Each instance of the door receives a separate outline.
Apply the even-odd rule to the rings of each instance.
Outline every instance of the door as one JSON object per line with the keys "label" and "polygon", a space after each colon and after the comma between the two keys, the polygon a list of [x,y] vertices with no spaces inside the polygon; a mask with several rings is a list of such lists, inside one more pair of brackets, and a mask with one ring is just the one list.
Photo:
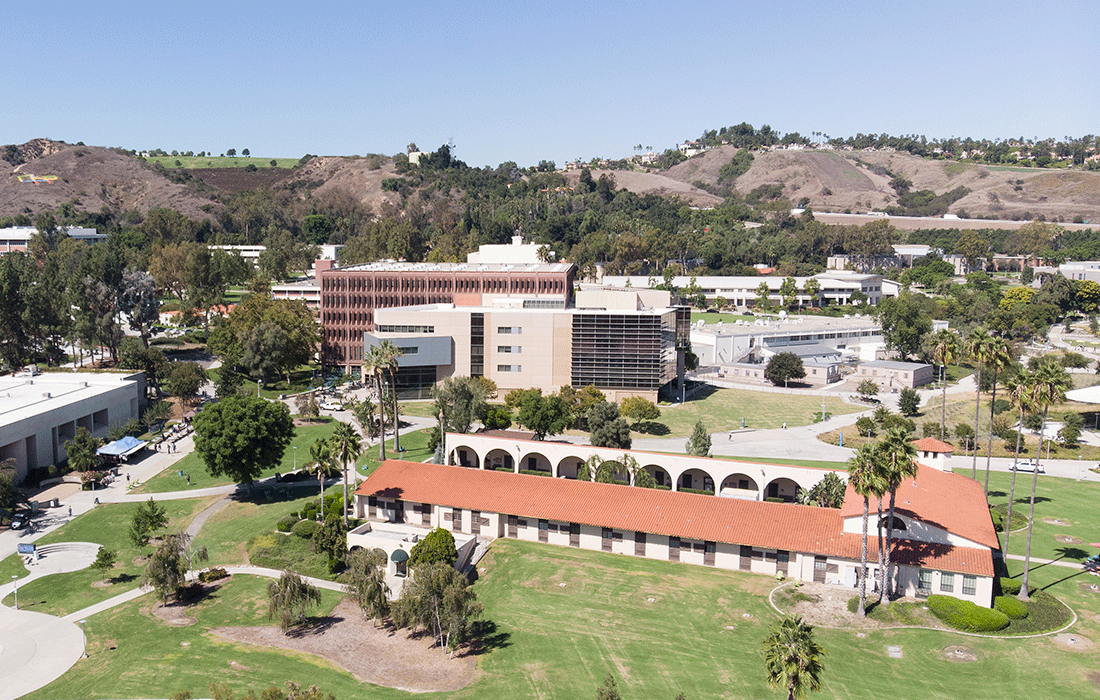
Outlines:
{"label": "door", "polygon": [[777,572],[781,572],[786,577],[789,572],[789,566],[790,552],[782,550],[777,551]]}
{"label": "door", "polygon": [[480,511],[471,511],[471,533],[477,535],[481,533]]}
{"label": "door", "polygon": [[580,547],[580,527],[578,523],[571,523],[569,531],[569,545],[572,547]]}
{"label": "door", "polygon": [[514,515],[508,515],[508,537],[513,538],[518,538],[518,517]]}
{"label": "door", "polygon": [[669,537],[668,556],[669,561],[679,561],[680,557],[680,539],[677,537]]}
{"label": "door", "polygon": [[753,547],[741,545],[739,555],[739,569],[743,571],[751,571],[751,564],[753,556]]}
{"label": "door", "polygon": [[431,524],[432,507],[431,504],[421,504],[422,525],[426,526],[430,526]]}
{"label": "door", "polygon": [[708,541],[704,543],[704,565],[711,566],[715,566],[716,546],[715,542]]}
{"label": "door", "polygon": [[634,552],[635,556],[640,556],[644,557],[646,554],[646,535],[644,532],[636,531],[634,540],[635,542]]}
{"label": "door", "polygon": [[828,566],[826,557],[819,556],[815,556],[814,563],[814,568],[813,581],[819,583],[825,583]]}

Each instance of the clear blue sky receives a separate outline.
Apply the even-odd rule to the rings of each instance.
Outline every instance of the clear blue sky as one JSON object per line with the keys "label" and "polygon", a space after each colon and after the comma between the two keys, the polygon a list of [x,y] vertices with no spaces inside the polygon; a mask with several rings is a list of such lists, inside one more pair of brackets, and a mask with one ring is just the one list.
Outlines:
{"label": "clear blue sky", "polygon": [[474,166],[583,158],[628,156],[637,143],[662,150],[709,129],[745,122],[786,132],[922,134],[930,137],[1057,138],[1100,132],[1100,66],[1096,46],[1096,2],[862,2],[514,2],[158,2],[22,2],[5,3],[0,38],[7,51],[1,74],[0,143],[21,143],[39,136],[103,146],[224,152],[232,147],[264,158],[402,152],[410,141],[429,151],[453,138],[456,156]]}

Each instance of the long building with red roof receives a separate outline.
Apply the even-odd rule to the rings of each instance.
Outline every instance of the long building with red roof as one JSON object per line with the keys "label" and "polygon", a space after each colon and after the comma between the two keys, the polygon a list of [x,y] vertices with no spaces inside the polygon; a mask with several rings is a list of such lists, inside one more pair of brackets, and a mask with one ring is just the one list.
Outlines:
{"label": "long building with red roof", "polygon": [[[849,489],[841,510],[750,500],[441,465],[388,460],[356,489],[356,515],[371,522],[411,524],[425,528],[439,527],[485,540],[511,538],[744,571],[856,587],[862,536],[862,498]],[[980,485],[970,479],[921,465],[916,478],[908,481],[898,490],[895,520],[898,539],[893,551],[898,589],[907,595],[946,594],[991,606],[994,570],[991,551],[999,546]],[[871,506],[869,561],[877,562],[875,504]],[[372,528],[364,526],[349,533],[349,547]],[[391,557],[391,568],[402,564]]]}

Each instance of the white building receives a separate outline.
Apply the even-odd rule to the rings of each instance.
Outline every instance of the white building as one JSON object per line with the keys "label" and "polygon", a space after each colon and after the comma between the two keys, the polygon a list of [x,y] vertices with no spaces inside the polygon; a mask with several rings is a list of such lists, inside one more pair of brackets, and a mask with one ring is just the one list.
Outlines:
{"label": "white building", "polygon": [[853,360],[858,356],[858,351],[865,346],[880,347],[883,342],[882,330],[878,321],[870,317],[844,318],[809,316],[793,316],[785,319],[757,319],[742,322],[694,325],[691,330],[691,345],[702,366],[725,366],[743,362],[764,362],[778,352],[792,351],[800,347],[823,346],[840,352],[842,359]]}
{"label": "white building", "polygon": [[98,438],[105,437],[109,426],[139,418],[145,393],[145,377],[143,373],[110,373],[61,372],[40,374],[33,376],[0,376],[0,459],[14,459],[19,479],[24,478],[29,470],[58,463],[66,459],[65,444],[74,437],[77,428],[82,427]]}
{"label": "white building", "polygon": [[[16,251],[27,251],[30,241],[38,232],[35,227],[11,227],[7,228],[0,228],[0,254]],[[99,234],[96,229],[70,226],[61,230],[65,234],[75,240],[91,243],[102,241],[108,238],[108,234]]]}
{"label": "white building", "polygon": [[[834,270],[811,277],[794,277],[798,289],[797,302],[801,307],[824,302],[835,304],[848,304],[856,291],[864,294],[871,305],[877,305],[883,297],[883,283],[881,275],[856,273],[844,270]],[[762,283],[767,286],[769,302],[778,305],[784,304],[780,290],[786,278],[778,276],[698,276],[682,275],[672,278],[672,285],[682,290],[694,281],[708,301],[712,302],[721,297],[734,307],[742,308],[755,307],[758,303],[758,290]],[[602,278],[602,284],[617,287],[651,288],[664,282],[660,276],[617,276],[607,275]],[[815,296],[804,291],[808,279],[815,279],[821,289]]]}

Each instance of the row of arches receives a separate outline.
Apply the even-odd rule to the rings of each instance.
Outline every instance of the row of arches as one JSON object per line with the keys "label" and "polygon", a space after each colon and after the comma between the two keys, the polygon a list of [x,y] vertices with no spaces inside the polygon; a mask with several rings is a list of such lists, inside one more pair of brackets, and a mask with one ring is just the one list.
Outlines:
{"label": "row of arches", "polygon": [[[448,464],[472,468],[544,475],[556,478],[575,479],[586,462],[577,456],[567,456],[555,463],[539,452],[529,452],[521,455],[518,461],[506,449],[493,448],[482,458],[469,446],[457,446],[449,452]],[[760,481],[749,474],[739,472],[726,475],[718,486],[717,495],[758,500],[770,498],[793,502],[800,485],[790,478],[784,477],[773,478],[761,486]],[[711,474],[700,468],[690,468],[674,476],[659,465],[638,463],[638,468],[648,473],[658,487],[675,491],[716,493],[716,482]],[[636,479],[623,464],[616,460],[603,461],[600,467],[610,469],[615,481],[631,485]]]}

